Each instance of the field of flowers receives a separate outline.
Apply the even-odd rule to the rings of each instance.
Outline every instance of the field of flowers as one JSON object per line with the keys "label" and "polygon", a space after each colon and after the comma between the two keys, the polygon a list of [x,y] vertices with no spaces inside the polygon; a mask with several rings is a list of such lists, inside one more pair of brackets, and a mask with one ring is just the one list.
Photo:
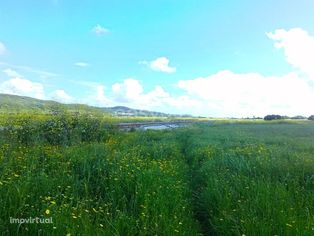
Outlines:
{"label": "field of flowers", "polygon": [[[50,116],[2,115],[0,123],[0,235],[181,235],[314,235],[314,124],[310,122],[302,124],[271,124],[265,123],[253,124],[201,124],[173,130],[121,132],[115,129],[110,118],[64,115]],[[28,217],[51,218],[54,223],[22,224],[10,223],[10,218],[30,218]]]}

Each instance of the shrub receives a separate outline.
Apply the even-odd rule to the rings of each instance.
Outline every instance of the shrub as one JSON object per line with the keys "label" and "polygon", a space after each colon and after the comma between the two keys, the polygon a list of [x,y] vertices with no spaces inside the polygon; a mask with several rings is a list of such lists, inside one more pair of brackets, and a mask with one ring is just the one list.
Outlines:
{"label": "shrub", "polygon": [[312,115],[308,117],[308,120],[310,120],[314,121],[314,115]]}
{"label": "shrub", "polygon": [[264,120],[275,120],[282,119],[285,118],[279,115],[266,115],[264,118]]}

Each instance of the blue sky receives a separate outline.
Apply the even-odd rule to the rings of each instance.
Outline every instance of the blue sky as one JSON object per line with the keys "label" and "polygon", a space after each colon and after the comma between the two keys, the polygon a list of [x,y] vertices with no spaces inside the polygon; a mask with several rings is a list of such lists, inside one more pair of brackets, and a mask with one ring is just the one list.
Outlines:
{"label": "blue sky", "polygon": [[174,113],[221,117],[226,116],[244,117],[249,116],[261,116],[271,113],[277,113],[291,115],[308,115],[314,113],[312,104],[314,97],[314,75],[311,60],[314,61],[314,1],[306,0],[251,1],[247,0],[230,1],[224,0],[207,1],[203,0],[193,1],[182,0],[130,1],[45,0],[41,1],[30,0],[20,1],[0,1],[0,92],[55,100],[67,103],[83,103],[99,106],[125,105],[130,107]]}

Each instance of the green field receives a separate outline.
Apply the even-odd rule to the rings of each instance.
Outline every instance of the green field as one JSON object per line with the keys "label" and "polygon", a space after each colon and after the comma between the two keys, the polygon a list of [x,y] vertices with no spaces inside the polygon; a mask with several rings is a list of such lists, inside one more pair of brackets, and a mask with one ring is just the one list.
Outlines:
{"label": "green field", "polygon": [[[124,235],[249,235],[314,235],[314,122],[285,123],[251,122],[247,123],[235,122],[213,122],[209,124],[199,124],[173,130],[121,132],[115,129],[109,119],[92,118],[88,116],[77,117],[61,115],[56,117],[42,116],[8,116],[2,115],[0,124],[0,235]],[[22,224],[10,223],[10,218],[27,218],[31,217],[52,218],[53,224]]]}

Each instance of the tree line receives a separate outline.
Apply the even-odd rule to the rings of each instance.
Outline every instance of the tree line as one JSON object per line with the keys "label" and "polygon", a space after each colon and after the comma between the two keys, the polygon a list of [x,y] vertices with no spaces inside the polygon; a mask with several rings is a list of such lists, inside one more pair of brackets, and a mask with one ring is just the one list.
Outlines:
{"label": "tree line", "polygon": [[272,114],[273,115],[266,115],[264,118],[264,120],[276,120],[291,119],[304,119],[313,120],[314,122],[314,115],[308,116],[310,117],[298,116],[291,117],[287,116],[284,116]]}

